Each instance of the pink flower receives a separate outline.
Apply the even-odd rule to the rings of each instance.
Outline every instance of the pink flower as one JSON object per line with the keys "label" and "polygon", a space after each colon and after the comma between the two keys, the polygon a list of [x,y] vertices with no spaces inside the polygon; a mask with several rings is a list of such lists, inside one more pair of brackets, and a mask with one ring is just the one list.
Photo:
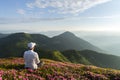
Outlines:
{"label": "pink flower", "polygon": [[22,76],[18,76],[19,79],[24,77],[22,77]]}
{"label": "pink flower", "polygon": [[27,69],[28,71],[32,73],[33,72],[35,71],[31,69]]}
{"label": "pink flower", "polygon": [[30,74],[26,74],[27,77],[32,75]]}
{"label": "pink flower", "polygon": [[30,79],[24,78],[22,79],[24,80],[28,80]]}
{"label": "pink flower", "polygon": [[0,80],[2,80],[2,77],[0,77]]}

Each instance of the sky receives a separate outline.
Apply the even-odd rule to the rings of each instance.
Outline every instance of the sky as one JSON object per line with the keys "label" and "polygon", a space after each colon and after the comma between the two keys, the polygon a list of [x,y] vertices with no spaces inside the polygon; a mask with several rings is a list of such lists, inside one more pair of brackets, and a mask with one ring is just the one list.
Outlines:
{"label": "sky", "polygon": [[7,32],[5,33],[12,32],[32,32],[51,31],[105,31],[116,32],[120,32],[120,9],[119,11],[120,5],[120,0],[0,0],[0,32]]}

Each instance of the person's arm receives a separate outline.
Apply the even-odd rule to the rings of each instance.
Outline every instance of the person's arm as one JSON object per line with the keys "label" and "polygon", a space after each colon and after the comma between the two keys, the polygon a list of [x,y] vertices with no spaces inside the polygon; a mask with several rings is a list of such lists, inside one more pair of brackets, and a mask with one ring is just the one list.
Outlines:
{"label": "person's arm", "polygon": [[23,57],[25,61],[26,56],[24,51]]}
{"label": "person's arm", "polygon": [[36,52],[36,64],[39,64],[40,62],[38,54]]}

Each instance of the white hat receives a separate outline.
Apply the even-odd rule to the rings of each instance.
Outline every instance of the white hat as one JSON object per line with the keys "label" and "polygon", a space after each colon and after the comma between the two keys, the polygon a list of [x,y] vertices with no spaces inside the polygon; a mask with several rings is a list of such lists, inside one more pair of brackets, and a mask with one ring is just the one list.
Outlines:
{"label": "white hat", "polygon": [[37,44],[33,42],[29,42],[31,43],[28,43],[28,47],[31,48],[35,47],[36,45]]}

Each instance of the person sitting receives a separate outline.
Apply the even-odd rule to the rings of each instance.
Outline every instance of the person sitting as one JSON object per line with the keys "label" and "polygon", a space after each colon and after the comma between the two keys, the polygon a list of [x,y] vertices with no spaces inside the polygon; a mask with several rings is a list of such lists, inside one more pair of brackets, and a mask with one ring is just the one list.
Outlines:
{"label": "person sitting", "polygon": [[38,65],[36,65],[40,63],[40,62],[39,58],[38,53],[34,51],[34,49],[36,45],[37,44],[33,42],[29,42],[31,43],[27,43],[29,44],[27,45],[29,50],[28,50],[24,52],[24,57],[23,55],[25,63],[25,68],[28,69],[33,69],[33,70],[38,68]]}

